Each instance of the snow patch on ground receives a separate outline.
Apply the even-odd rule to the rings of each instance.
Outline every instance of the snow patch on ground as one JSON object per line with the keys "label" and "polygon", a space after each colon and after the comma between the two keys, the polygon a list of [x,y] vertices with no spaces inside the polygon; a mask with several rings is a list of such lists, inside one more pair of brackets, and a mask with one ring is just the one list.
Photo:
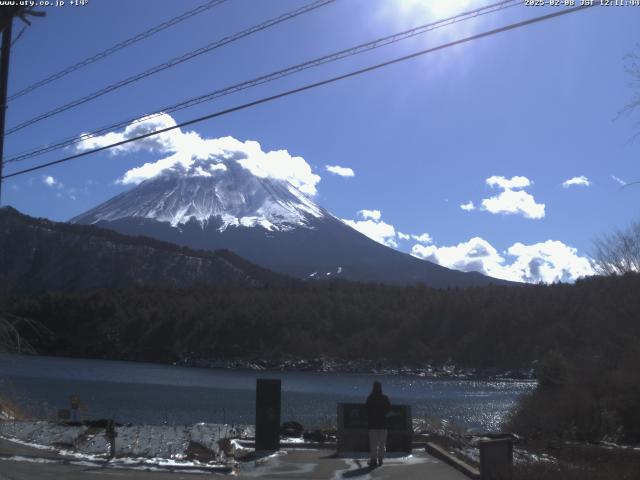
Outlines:
{"label": "snow patch on ground", "polygon": [[293,464],[284,462],[284,457],[288,454],[283,450],[259,457],[256,461],[244,463],[238,465],[237,473],[250,477],[267,477],[276,475],[291,478],[305,478],[314,471],[317,466],[317,462],[297,463]]}
{"label": "snow patch on ground", "polygon": [[[193,444],[210,453],[212,461],[222,461],[226,454],[220,449],[219,440],[226,438],[247,438],[254,435],[253,427],[198,423],[194,425],[169,426],[165,425],[129,425],[116,427],[115,455],[125,463],[143,463],[148,461],[162,467],[184,465]],[[44,421],[10,421],[0,423],[0,437],[28,446],[46,450],[51,450],[70,457],[92,460],[104,459],[109,455],[110,444],[103,428],[67,425]],[[232,443],[232,448],[225,453],[232,453],[248,450],[237,443]]]}

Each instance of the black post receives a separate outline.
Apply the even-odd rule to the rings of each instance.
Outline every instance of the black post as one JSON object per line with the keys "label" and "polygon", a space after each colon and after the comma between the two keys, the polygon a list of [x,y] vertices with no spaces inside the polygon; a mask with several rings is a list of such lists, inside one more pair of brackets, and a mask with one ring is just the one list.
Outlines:
{"label": "black post", "polygon": [[8,77],[12,36],[12,26],[13,20],[10,19],[2,34],[2,45],[0,63],[0,206],[2,203],[2,177],[4,158],[3,152],[4,148],[5,116],[7,105],[7,99]]}
{"label": "black post", "polygon": [[110,449],[109,454],[109,458],[112,459],[116,456],[116,446],[115,442],[116,442],[117,433],[115,429],[115,425],[114,420],[110,419],[107,422],[105,431],[109,444]]}
{"label": "black post", "polygon": [[281,380],[277,379],[257,379],[256,386],[256,414],[255,437],[255,450],[269,450],[267,451],[279,450],[280,434],[281,400]]}
{"label": "black post", "polygon": [[480,476],[482,480],[512,480],[513,474],[513,439],[509,434],[499,435],[492,439],[480,441],[479,445],[480,453]]}

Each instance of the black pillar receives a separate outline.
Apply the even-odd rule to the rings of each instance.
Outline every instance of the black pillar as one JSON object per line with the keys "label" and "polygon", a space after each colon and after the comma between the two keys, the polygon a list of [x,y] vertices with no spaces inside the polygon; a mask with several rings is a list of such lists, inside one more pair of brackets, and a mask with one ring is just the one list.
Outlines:
{"label": "black pillar", "polygon": [[111,419],[107,421],[105,432],[109,445],[110,449],[109,458],[112,459],[116,456],[116,446],[115,442],[116,442],[117,433],[115,429],[115,422]]}
{"label": "black pillar", "polygon": [[5,122],[5,115],[7,107],[7,92],[10,57],[12,38],[12,26],[13,18],[11,17],[8,21],[7,25],[2,33],[2,43],[0,63],[0,206],[2,197],[2,178],[4,158],[4,144]]}
{"label": "black pillar", "polygon": [[257,379],[256,388],[256,398],[255,447],[256,451],[261,450],[279,450],[281,414],[281,380],[277,379]]}
{"label": "black pillar", "polygon": [[495,438],[484,440],[479,442],[480,456],[480,475],[482,480],[512,480],[513,476],[513,438],[509,435],[500,435]]}

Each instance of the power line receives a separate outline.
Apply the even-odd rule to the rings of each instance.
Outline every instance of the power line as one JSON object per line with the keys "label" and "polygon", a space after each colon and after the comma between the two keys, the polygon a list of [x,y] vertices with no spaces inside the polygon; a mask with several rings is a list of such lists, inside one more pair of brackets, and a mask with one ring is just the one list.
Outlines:
{"label": "power line", "polygon": [[173,126],[161,129],[118,142],[69,156],[2,176],[0,180],[3,180],[35,171],[120,146],[176,129],[181,128],[269,102],[285,97],[366,73],[441,50],[526,26],[593,7],[595,3],[564,9],[559,11],[518,22],[443,44],[357,70],[270,96],[183,122]]}
{"label": "power line", "polygon": [[211,92],[155,110],[154,112],[141,115],[100,128],[91,132],[59,141],[55,143],[39,147],[28,152],[16,155],[8,159],[6,163],[21,161],[81,142],[100,134],[129,125],[134,124],[154,118],[164,113],[170,113],[190,107],[250,88],[271,82],[281,78],[295,74],[308,69],[366,52],[440,28],[521,4],[521,0],[504,0],[486,6],[465,12],[453,16],[380,38],[299,64],[265,75]]}
{"label": "power line", "polygon": [[[108,56],[177,24],[217,6],[228,0],[211,0],[203,4],[178,16],[172,18],[158,25],[125,40],[114,45],[98,53],[28,86],[8,97],[9,101],[19,98],[37,89],[91,64],[103,59]],[[22,33],[21,31],[18,38]]]}
{"label": "power line", "polygon": [[337,0],[317,0],[302,7],[266,21],[242,31],[218,40],[198,49],[194,50],[137,74],[103,88],[97,91],[56,108],[10,128],[5,134],[8,135],[63,112],[90,101],[130,84],[170,68],[248,36],[276,25],[334,2]]}
{"label": "power line", "polygon": [[11,44],[12,48],[15,45],[25,32],[27,30],[28,26],[29,25],[25,25],[16,36],[12,41]]}

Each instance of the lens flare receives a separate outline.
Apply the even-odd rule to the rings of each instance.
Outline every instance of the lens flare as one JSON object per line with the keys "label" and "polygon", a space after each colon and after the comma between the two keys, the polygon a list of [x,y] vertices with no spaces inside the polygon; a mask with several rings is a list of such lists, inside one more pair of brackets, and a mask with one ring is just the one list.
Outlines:
{"label": "lens flare", "polygon": [[409,15],[428,15],[434,18],[448,17],[467,10],[471,4],[471,0],[400,0],[399,3],[403,12]]}

